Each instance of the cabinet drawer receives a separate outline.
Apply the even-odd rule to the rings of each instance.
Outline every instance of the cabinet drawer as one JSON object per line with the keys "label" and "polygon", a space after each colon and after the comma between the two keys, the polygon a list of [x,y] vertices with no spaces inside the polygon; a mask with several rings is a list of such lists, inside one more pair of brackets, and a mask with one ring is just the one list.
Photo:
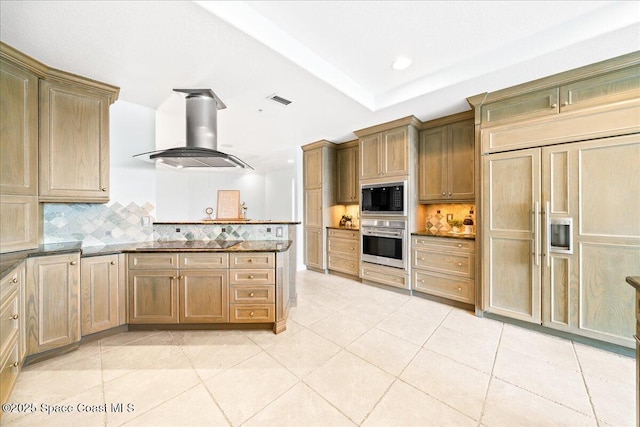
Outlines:
{"label": "cabinet drawer", "polygon": [[224,269],[228,268],[229,262],[229,253],[181,253],[179,256],[179,268],[200,269]]}
{"label": "cabinet drawer", "polygon": [[416,268],[421,268],[444,273],[450,273],[470,277],[474,277],[475,265],[475,255],[466,253],[443,252],[432,250],[413,250],[413,266]]}
{"label": "cabinet drawer", "polygon": [[460,252],[473,252],[475,249],[475,241],[468,239],[449,238],[443,237],[413,236],[412,244],[420,249],[425,248],[436,250],[444,250]]}
{"label": "cabinet drawer", "polygon": [[328,240],[328,250],[330,254],[335,252],[345,254],[349,256],[357,257],[360,251],[359,248],[359,242],[355,241],[351,241],[337,238],[331,238],[331,236]]}
{"label": "cabinet drawer", "polygon": [[640,97],[640,77],[637,66],[635,66],[582,80],[560,87],[560,110],[563,112],[623,101]]}
{"label": "cabinet drawer", "polygon": [[558,104],[559,92],[558,88],[552,88],[486,104],[482,106],[481,110],[483,127],[490,126],[495,124],[544,116],[558,114],[559,110]]}
{"label": "cabinet drawer", "polygon": [[275,322],[275,312],[273,304],[230,304],[230,323],[256,323]]}
{"label": "cabinet drawer", "polygon": [[143,253],[139,254],[128,254],[128,261],[129,269],[158,269],[177,268],[178,264],[178,254],[170,253]]}
{"label": "cabinet drawer", "polygon": [[253,252],[255,253],[242,253],[230,254],[230,268],[234,269],[238,268],[242,268],[246,269],[251,268],[275,268],[275,254],[269,252],[259,253]]}
{"label": "cabinet drawer", "polygon": [[9,397],[14,384],[18,376],[20,369],[19,348],[17,339],[13,339],[9,347],[9,351],[0,354],[0,369],[1,367],[0,376],[0,402],[5,403]]}
{"label": "cabinet drawer", "polygon": [[0,355],[6,350],[6,347],[14,337],[18,335],[19,327],[19,304],[18,291],[17,290],[5,300],[4,299],[0,309]]}
{"label": "cabinet drawer", "polygon": [[361,274],[360,277],[364,280],[368,280],[404,289],[408,289],[408,276],[404,274],[404,270],[400,270],[400,273],[394,272],[392,268],[386,269],[378,269],[363,264],[360,270]]}
{"label": "cabinet drawer", "polygon": [[353,240],[359,241],[359,237],[360,235],[358,230],[351,230],[347,229],[343,230],[329,229],[328,232],[328,237],[331,238],[333,237],[342,239]]}
{"label": "cabinet drawer", "polygon": [[235,304],[235,303],[252,304],[271,304],[275,302],[275,285],[231,285],[230,290],[230,303]]}
{"label": "cabinet drawer", "polygon": [[329,254],[328,259],[328,266],[329,270],[337,271],[357,276],[358,274],[358,259],[356,255],[352,258]]}
{"label": "cabinet drawer", "polygon": [[413,289],[430,294],[451,299],[467,303],[474,304],[475,288],[475,284],[474,280],[460,277],[447,276],[425,271],[417,270],[413,270]]}
{"label": "cabinet drawer", "polygon": [[275,269],[236,269],[234,270],[230,270],[230,284],[251,285],[255,284],[268,285],[275,285]]}
{"label": "cabinet drawer", "polygon": [[5,276],[0,284],[0,304],[1,304],[18,289],[20,279],[19,270],[17,269]]}

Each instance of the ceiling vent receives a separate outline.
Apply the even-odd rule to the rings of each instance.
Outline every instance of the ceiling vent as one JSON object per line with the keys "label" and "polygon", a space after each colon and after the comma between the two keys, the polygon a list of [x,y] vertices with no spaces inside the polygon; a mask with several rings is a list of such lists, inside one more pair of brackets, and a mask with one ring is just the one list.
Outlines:
{"label": "ceiling vent", "polygon": [[268,99],[270,99],[281,104],[286,106],[292,103],[293,102],[289,100],[274,94],[268,97]]}

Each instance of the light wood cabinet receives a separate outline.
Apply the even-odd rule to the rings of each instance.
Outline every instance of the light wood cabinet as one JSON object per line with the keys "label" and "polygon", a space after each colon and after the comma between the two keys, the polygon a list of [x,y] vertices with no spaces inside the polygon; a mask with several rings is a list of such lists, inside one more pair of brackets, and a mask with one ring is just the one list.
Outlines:
{"label": "light wood cabinet", "polygon": [[325,242],[322,236],[324,227],[330,223],[331,208],[335,203],[335,179],[336,145],[327,141],[320,141],[303,146],[304,191],[304,262],[307,268],[325,272],[326,266]]}
{"label": "light wood cabinet", "polygon": [[381,177],[387,177],[404,176],[409,174],[409,159],[410,145],[409,130],[407,126],[397,128],[361,137],[359,146],[360,154],[360,179],[364,180]]}
{"label": "light wood cabinet", "polygon": [[32,355],[78,342],[81,336],[80,317],[80,258],[78,253],[36,257],[27,259],[26,273],[27,277],[25,293],[27,354]]}
{"label": "light wood cabinet", "polygon": [[26,352],[25,344],[24,299],[24,263],[4,277],[0,283],[0,403],[4,403],[8,400],[18,375],[21,370]]}
{"label": "light wood cabinet", "polygon": [[328,229],[328,255],[328,269],[339,272],[355,276],[358,276],[360,253],[360,234],[358,230],[350,230],[346,229],[342,230],[332,229]]}
{"label": "light wood cabinet", "polygon": [[358,141],[353,141],[348,143],[340,144],[336,152],[337,183],[336,202],[344,204],[358,204],[360,199],[359,178],[359,171],[358,167],[359,153]]}
{"label": "light wood cabinet", "polygon": [[129,324],[165,324],[178,323],[179,318],[178,311],[178,283],[177,270],[137,270],[129,272]]}
{"label": "light wood cabinet", "polygon": [[38,189],[38,75],[21,61],[21,55],[7,49],[5,44],[0,51],[0,91],[2,95],[0,103],[0,150],[2,154],[0,158],[0,194],[7,194],[29,196],[37,196]]}
{"label": "light wood cabinet", "polygon": [[471,240],[453,239],[439,237],[421,236],[413,236],[412,241],[412,288],[417,291],[470,304],[475,304],[475,242]]}
{"label": "light wood cabinet", "polygon": [[107,202],[109,198],[109,108],[112,97],[60,80],[42,80],[40,86],[40,202]]}
{"label": "light wood cabinet", "polygon": [[475,197],[475,133],[473,119],[468,119],[449,124],[426,129],[420,132],[419,153],[419,200],[426,203],[458,201],[473,201]]}
{"label": "light wood cabinet", "polygon": [[409,289],[409,276],[406,270],[367,263],[360,263],[360,276],[363,281],[368,281],[387,285],[403,289]]}
{"label": "light wood cabinet", "polygon": [[276,269],[275,254],[266,252],[255,252],[253,253],[238,253],[230,255],[230,282],[233,294],[229,308],[229,322],[234,323],[260,323],[276,321],[276,311],[275,300],[272,300],[271,295],[275,295],[276,279]]}
{"label": "light wood cabinet", "polygon": [[39,206],[37,196],[32,196],[12,195],[2,194],[0,197],[0,252],[4,253],[35,248],[38,246],[38,230]]}
{"label": "light wood cabinet", "polygon": [[81,263],[81,318],[82,336],[106,330],[121,325],[120,313],[122,304],[126,302],[121,300],[121,293],[120,288],[125,286],[120,283],[120,277],[119,254],[108,255],[82,258]]}
{"label": "light wood cabinet", "polygon": [[180,316],[179,323],[225,323],[229,321],[228,286],[228,275],[226,269],[217,270],[213,269],[209,270],[180,270]]}

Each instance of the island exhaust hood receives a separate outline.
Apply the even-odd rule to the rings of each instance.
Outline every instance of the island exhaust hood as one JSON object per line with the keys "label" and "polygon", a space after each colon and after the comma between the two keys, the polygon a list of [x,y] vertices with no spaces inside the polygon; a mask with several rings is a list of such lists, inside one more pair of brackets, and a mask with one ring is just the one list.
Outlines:
{"label": "island exhaust hood", "polygon": [[249,165],[236,157],[217,150],[217,110],[227,108],[224,104],[211,89],[173,89],[177,92],[186,93],[186,146],[144,153],[132,156],[144,160],[163,164],[177,168],[202,167],[221,168],[232,167],[254,169]]}

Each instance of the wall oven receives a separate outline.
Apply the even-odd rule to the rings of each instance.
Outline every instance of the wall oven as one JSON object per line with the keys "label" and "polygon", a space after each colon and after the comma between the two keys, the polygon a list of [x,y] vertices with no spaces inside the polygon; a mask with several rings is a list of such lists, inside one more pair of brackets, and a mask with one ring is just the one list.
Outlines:
{"label": "wall oven", "polygon": [[406,216],[407,205],[406,201],[407,181],[396,182],[380,184],[369,184],[361,186],[361,216],[374,215],[387,215]]}
{"label": "wall oven", "polygon": [[406,245],[405,243],[406,235],[407,222],[399,220],[363,220],[361,221],[362,243],[362,250],[361,261],[405,269],[407,266],[407,255],[405,251]]}

